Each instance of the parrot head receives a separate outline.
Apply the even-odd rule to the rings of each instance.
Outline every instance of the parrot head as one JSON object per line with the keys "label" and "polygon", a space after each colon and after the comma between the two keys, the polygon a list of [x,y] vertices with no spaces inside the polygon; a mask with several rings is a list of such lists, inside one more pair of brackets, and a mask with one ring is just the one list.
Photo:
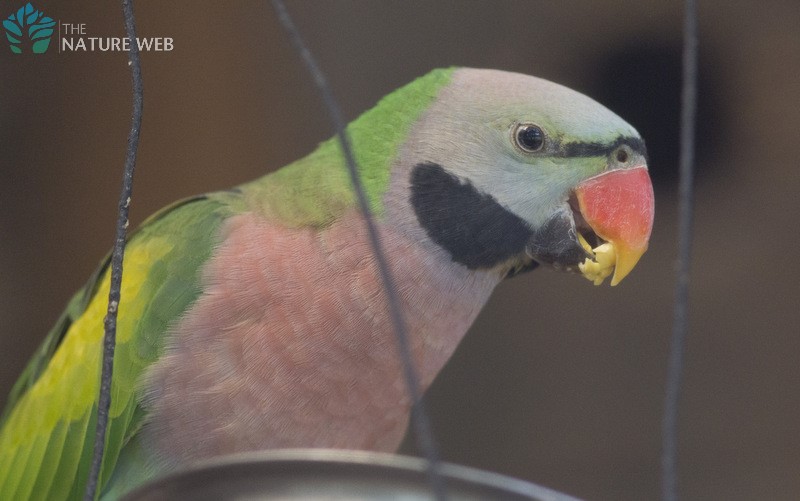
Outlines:
{"label": "parrot head", "polygon": [[409,139],[400,150],[395,175],[404,176],[415,218],[430,240],[450,254],[451,259],[471,269],[492,269],[509,276],[544,264],[559,270],[578,271],[597,284],[613,273],[611,285],[616,285],[630,272],[646,250],[653,223],[654,207],[653,192],[647,169],[645,145],[637,131],[614,113],[586,96],[555,83],[525,75],[492,70],[461,68],[454,70],[449,84],[443,87],[432,104],[411,129]]}

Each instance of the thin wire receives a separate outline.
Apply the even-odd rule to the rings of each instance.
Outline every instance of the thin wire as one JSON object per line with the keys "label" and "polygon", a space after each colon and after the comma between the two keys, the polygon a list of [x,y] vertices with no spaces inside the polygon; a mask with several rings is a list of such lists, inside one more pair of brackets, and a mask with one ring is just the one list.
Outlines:
{"label": "thin wire", "polygon": [[143,88],[139,52],[137,43],[132,0],[122,0],[123,14],[127,37],[130,41],[128,58],[131,69],[133,90],[133,104],[131,128],[129,132],[121,193],[119,199],[115,238],[111,260],[111,273],[108,308],[104,323],[104,337],[101,379],[93,457],[84,495],[84,501],[93,501],[96,497],[99,477],[103,460],[111,400],[111,388],[116,337],[117,313],[121,298],[121,287],[123,268],[123,262],[133,181],[143,110]]}
{"label": "thin wire", "polygon": [[696,111],[697,101],[697,53],[698,41],[696,0],[686,0],[684,18],[683,67],[680,152],[679,207],[679,231],[673,326],[666,386],[665,404],[662,426],[662,500],[667,501],[678,501],[677,449],[678,445],[678,411],[684,361],[685,342],[689,328],[688,310],[693,218],[693,191]]}
{"label": "thin wire", "polygon": [[412,421],[418,445],[427,459],[429,480],[436,499],[443,500],[447,498],[445,482],[440,472],[440,464],[438,448],[434,439],[429,419],[421,397],[420,384],[411,353],[407,330],[401,310],[397,289],[387,263],[380,239],[358,171],[341,112],[324,75],[318,66],[304,42],[281,0],[272,0],[273,7],[294,48],[300,56],[310,73],[328,111],[342,149],[353,186],[363,216],[369,239],[387,299],[390,315],[403,368],[407,390],[412,401]]}

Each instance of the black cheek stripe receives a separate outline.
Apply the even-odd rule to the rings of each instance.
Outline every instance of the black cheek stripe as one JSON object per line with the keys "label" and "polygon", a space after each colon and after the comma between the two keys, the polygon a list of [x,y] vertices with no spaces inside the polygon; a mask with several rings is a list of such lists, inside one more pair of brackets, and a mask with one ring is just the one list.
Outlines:
{"label": "black cheek stripe", "polygon": [[449,253],[454,261],[462,264],[471,269],[490,268],[524,252],[525,246],[533,232],[526,222],[498,203],[492,196],[478,191],[472,184],[449,173],[440,165],[433,163],[419,163],[411,171],[411,203],[419,222],[431,239]]}

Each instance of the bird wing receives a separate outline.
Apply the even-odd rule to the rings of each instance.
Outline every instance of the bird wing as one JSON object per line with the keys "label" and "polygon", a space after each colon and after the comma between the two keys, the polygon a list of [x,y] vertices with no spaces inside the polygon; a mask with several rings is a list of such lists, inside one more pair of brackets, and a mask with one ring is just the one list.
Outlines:
{"label": "bird wing", "polygon": [[[82,495],[91,460],[97,411],[102,350],[103,322],[106,313],[110,276],[110,256],[105,258],[84,289],[75,295],[14,386],[0,421],[0,499],[79,499]],[[124,262],[124,274],[118,318],[117,342],[111,393],[112,397],[106,447],[99,486],[110,477],[122,448],[139,429],[144,415],[140,406],[137,383],[141,374],[160,355],[167,329],[201,293],[199,270],[212,252],[219,237],[218,229],[226,214],[225,205],[218,198],[199,196],[169,206],[147,220],[129,239]]]}

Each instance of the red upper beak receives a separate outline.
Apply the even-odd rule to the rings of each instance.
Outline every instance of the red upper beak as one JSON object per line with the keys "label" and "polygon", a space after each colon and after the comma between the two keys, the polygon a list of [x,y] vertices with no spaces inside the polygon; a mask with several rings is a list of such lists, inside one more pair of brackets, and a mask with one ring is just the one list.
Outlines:
{"label": "red upper beak", "polygon": [[575,190],[580,212],[595,234],[613,245],[616,255],[616,261],[611,286],[616,285],[632,270],[647,249],[654,218],[654,191],[645,165],[627,169],[620,169],[608,171],[581,183]]}

